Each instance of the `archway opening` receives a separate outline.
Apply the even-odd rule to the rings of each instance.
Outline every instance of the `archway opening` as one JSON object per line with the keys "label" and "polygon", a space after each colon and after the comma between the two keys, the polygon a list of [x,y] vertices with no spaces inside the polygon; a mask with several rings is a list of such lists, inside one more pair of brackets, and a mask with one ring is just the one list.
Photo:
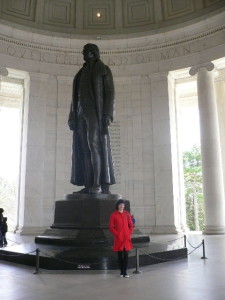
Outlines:
{"label": "archway opening", "polygon": [[0,205],[4,210],[4,215],[7,219],[9,230],[15,230],[18,222],[18,201],[19,179],[19,175],[21,150],[21,133],[23,98],[23,87],[20,81],[10,79],[6,77],[5,81],[1,82],[0,95],[0,142],[1,140],[0,154]]}
{"label": "archway opening", "polygon": [[197,85],[196,80],[189,80],[186,82],[181,82],[176,85],[176,92],[178,104],[178,118],[179,142],[183,165],[185,201],[186,207],[186,213],[187,227],[192,231],[202,231],[204,228],[204,199],[203,195],[202,172],[200,141],[200,132],[199,117],[197,93]]}

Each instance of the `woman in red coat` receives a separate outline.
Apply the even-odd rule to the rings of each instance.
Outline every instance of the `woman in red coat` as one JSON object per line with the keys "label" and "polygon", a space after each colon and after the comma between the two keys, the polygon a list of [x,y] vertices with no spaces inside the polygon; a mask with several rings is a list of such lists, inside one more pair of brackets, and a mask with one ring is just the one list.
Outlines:
{"label": "woman in red coat", "polygon": [[120,269],[120,277],[123,277],[128,278],[127,272],[128,256],[129,251],[133,248],[131,240],[131,236],[133,229],[133,223],[130,216],[129,212],[128,212],[124,210],[125,204],[124,199],[123,201],[122,199],[117,201],[116,208],[117,210],[111,214],[109,228],[112,233],[114,236],[114,244],[113,251],[119,252],[118,253],[118,262]]}

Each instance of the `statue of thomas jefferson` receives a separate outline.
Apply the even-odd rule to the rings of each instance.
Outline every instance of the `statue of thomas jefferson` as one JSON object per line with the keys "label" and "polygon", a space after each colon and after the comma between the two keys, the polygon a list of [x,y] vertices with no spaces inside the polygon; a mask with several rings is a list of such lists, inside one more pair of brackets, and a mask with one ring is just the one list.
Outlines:
{"label": "statue of thomas jefferson", "polygon": [[114,184],[115,180],[109,138],[108,127],[113,120],[114,102],[114,87],[112,75],[110,69],[100,59],[100,53],[96,44],[86,44],[83,49],[83,57],[85,62],[83,66],[76,75],[73,82],[73,90],[71,108],[68,123],[70,128],[73,132],[72,161],[71,183],[78,186],[85,186],[79,193],[92,193],[96,194],[103,193],[109,193],[109,185]]}

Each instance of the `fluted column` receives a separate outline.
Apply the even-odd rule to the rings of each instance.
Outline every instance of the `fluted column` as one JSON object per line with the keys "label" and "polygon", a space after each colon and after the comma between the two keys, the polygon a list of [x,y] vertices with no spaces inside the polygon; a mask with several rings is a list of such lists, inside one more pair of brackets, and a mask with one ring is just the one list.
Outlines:
{"label": "fluted column", "polygon": [[197,75],[198,103],[199,107],[200,123],[201,146],[202,160],[203,184],[203,191],[205,203],[205,224],[204,233],[209,234],[214,234],[225,233],[225,210],[224,189],[223,180],[222,163],[220,147],[220,137],[219,132],[218,119],[214,81],[214,74],[213,72],[214,66],[211,62],[209,63],[195,66],[190,69],[190,75]]}
{"label": "fluted column", "polygon": [[215,81],[216,96],[217,100],[218,118],[219,127],[220,135],[221,152],[222,160],[223,175],[224,185],[225,187],[225,100],[224,102],[225,96],[225,69],[216,72]]}

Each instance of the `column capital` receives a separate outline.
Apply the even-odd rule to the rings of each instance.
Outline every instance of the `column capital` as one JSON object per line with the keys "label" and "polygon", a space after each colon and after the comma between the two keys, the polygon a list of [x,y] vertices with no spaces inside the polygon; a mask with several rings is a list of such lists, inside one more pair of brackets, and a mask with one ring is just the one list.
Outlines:
{"label": "column capital", "polygon": [[8,76],[8,71],[5,67],[1,67],[0,65],[0,75],[3,76]]}
{"label": "column capital", "polygon": [[190,71],[189,69],[189,73],[192,77],[193,76],[199,72],[201,70],[206,69],[208,71],[212,71],[214,68],[214,64],[212,62],[208,62],[208,63],[201,64],[191,67]]}

